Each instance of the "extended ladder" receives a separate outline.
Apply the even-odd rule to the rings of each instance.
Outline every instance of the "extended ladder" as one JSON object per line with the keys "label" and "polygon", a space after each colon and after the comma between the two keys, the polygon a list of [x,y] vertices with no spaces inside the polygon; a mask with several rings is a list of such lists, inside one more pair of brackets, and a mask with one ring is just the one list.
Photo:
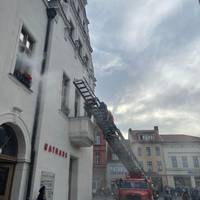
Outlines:
{"label": "extended ladder", "polygon": [[93,91],[85,79],[81,79],[77,80],[74,80],[74,84],[77,89],[80,93],[85,101],[85,108],[87,112],[89,115],[93,115],[96,122],[100,129],[101,129],[106,140],[113,151],[119,158],[119,159],[123,164],[131,176],[139,176],[144,175],[144,171],[133,152],[132,151],[129,144],[127,143],[119,129],[116,126],[113,120],[112,114],[109,112],[105,103],[100,101],[95,95]]}

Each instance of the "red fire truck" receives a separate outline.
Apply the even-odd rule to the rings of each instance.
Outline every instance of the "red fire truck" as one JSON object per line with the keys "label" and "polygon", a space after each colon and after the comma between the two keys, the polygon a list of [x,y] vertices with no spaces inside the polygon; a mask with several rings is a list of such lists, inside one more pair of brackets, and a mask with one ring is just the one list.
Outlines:
{"label": "red fire truck", "polygon": [[152,184],[151,180],[145,177],[145,173],[134,154],[129,145],[125,140],[122,134],[119,129],[115,125],[113,117],[110,111],[109,112],[105,103],[100,101],[95,95],[93,91],[85,79],[81,79],[79,80],[74,80],[74,84],[77,89],[85,101],[85,109],[89,116],[93,116],[96,123],[102,131],[106,140],[113,151],[117,155],[119,159],[123,164],[129,173],[129,177],[127,177],[113,181],[113,190],[115,200],[153,200],[153,191]]}
{"label": "red fire truck", "polygon": [[121,179],[113,180],[112,185],[112,196],[117,200],[152,200],[153,198],[153,192],[152,185],[151,181],[143,177],[128,177]]}

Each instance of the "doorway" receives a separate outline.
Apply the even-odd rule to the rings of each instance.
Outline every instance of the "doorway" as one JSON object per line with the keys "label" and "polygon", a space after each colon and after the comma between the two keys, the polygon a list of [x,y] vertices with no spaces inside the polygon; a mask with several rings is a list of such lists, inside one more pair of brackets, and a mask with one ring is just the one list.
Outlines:
{"label": "doorway", "polygon": [[0,200],[9,200],[10,196],[11,189],[12,183],[13,174],[14,170],[14,164],[5,163],[4,165],[4,163],[0,163]]}
{"label": "doorway", "polygon": [[77,200],[78,182],[78,159],[74,157],[70,157],[69,172],[69,179],[68,181],[69,185],[68,200]]}
{"label": "doorway", "polygon": [[18,147],[17,140],[14,130],[9,126],[5,124],[0,126],[0,200],[10,200],[12,185],[13,178],[14,172],[15,164],[17,160]]}

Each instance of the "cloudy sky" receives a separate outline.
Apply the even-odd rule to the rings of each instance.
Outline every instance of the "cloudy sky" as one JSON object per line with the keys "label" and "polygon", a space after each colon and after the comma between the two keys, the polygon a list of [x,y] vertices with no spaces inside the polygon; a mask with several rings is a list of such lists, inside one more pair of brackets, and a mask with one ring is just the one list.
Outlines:
{"label": "cloudy sky", "polygon": [[182,133],[200,136],[200,6],[197,0],[165,0],[161,1],[157,0],[89,0],[87,8],[88,17],[90,22],[90,30],[91,42],[94,50],[93,55],[93,59],[97,81],[96,93],[101,100],[105,101],[114,115],[116,123],[123,133],[127,133],[128,128],[137,129],[153,129],[154,125],[158,125],[161,133]]}

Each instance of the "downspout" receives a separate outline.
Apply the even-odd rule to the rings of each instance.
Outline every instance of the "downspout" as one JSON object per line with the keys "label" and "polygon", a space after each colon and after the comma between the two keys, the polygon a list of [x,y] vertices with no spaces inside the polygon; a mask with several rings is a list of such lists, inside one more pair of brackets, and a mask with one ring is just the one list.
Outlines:
{"label": "downspout", "polygon": [[38,132],[39,124],[41,116],[42,99],[43,91],[43,86],[44,88],[43,81],[43,77],[47,71],[47,58],[49,46],[50,30],[51,32],[52,22],[53,20],[57,14],[55,8],[48,8],[46,9],[48,20],[46,30],[45,42],[44,44],[43,57],[42,64],[40,72],[40,78],[38,88],[38,92],[36,101],[36,105],[34,118],[32,134],[31,143],[31,152],[30,165],[28,177],[28,182],[27,189],[26,200],[30,200],[32,186],[33,174],[35,159],[35,147],[36,139]]}

